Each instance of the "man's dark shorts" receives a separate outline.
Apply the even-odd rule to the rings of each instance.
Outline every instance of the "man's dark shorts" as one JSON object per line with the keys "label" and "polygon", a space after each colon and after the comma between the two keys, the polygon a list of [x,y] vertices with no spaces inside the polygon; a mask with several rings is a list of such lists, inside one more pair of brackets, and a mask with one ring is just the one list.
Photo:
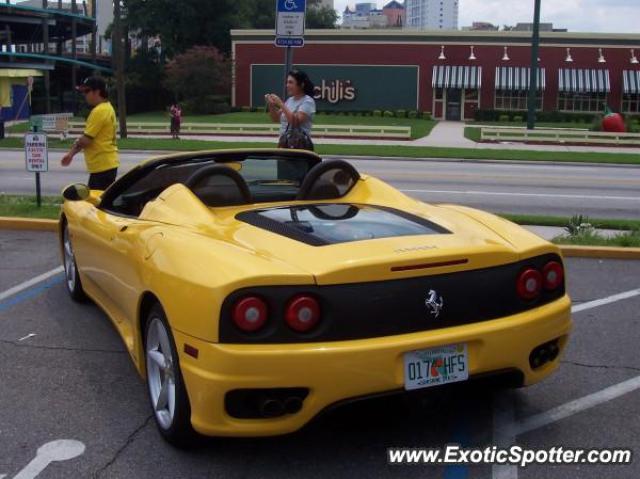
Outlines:
{"label": "man's dark shorts", "polygon": [[91,173],[89,177],[89,188],[93,190],[105,190],[115,181],[117,174],[117,168],[112,169],[103,172],[95,173]]}

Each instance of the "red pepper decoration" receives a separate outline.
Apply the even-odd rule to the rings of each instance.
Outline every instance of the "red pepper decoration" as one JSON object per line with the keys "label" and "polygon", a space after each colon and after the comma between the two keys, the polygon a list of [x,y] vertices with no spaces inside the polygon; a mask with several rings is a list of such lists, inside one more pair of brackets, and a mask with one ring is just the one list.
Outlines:
{"label": "red pepper decoration", "polygon": [[613,112],[607,105],[605,108],[605,115],[602,121],[602,130],[605,132],[609,132],[622,133],[626,132],[625,122],[621,114]]}

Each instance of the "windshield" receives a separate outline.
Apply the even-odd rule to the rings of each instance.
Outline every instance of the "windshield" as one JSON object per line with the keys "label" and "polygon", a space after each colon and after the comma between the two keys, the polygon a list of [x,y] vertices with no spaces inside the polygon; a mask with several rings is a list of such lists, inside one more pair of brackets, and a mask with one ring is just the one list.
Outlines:
{"label": "windshield", "polygon": [[[254,203],[294,200],[304,178],[313,165],[313,160],[291,157],[248,155],[237,158],[229,157],[222,161],[212,158],[170,162],[161,164],[131,181],[127,181],[115,186],[113,191],[109,191],[107,196],[103,201],[103,208],[113,212],[130,216],[139,216],[146,204],[154,199],[168,187],[177,183],[186,183],[190,177],[202,168],[215,164],[226,165],[239,173],[248,185]],[[216,182],[214,177],[211,181]]]}
{"label": "windshield", "polygon": [[280,207],[239,213],[236,218],[251,224],[316,246],[389,237],[450,233],[447,230],[425,219],[386,207],[345,204],[320,204],[291,207]]}

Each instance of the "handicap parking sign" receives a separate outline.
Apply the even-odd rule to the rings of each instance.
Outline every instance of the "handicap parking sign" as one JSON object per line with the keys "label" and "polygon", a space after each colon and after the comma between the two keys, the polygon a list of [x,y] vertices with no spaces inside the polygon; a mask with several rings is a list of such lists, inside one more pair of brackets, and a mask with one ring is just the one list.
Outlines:
{"label": "handicap parking sign", "polygon": [[304,13],[306,6],[306,0],[278,0],[277,11],[280,12],[287,12]]}
{"label": "handicap parking sign", "polygon": [[306,0],[277,0],[276,30],[276,37],[303,37],[304,31],[306,4]]}

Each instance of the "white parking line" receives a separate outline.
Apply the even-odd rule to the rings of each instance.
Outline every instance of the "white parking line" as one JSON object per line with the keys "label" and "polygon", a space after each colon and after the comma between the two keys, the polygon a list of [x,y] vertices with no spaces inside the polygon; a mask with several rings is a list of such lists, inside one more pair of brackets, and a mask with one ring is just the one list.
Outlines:
{"label": "white parking line", "polygon": [[499,192],[466,190],[438,190],[416,189],[400,189],[400,191],[407,193],[430,193],[476,195],[485,196],[503,196],[526,197],[556,198],[569,199],[580,199],[613,200],[640,202],[640,197],[618,196],[578,195],[540,193]]}
{"label": "white parking line", "polygon": [[582,311],[608,304],[622,300],[631,298],[636,296],[640,296],[640,288],[638,289],[632,290],[596,300],[591,301],[576,305],[572,307],[572,313],[576,313]]}
{"label": "white parking line", "polygon": [[54,269],[33,278],[15,286],[4,291],[0,293],[0,302],[22,291],[27,289],[36,284],[46,280],[64,271],[64,268],[61,266]]}
{"label": "white parking line", "polygon": [[[507,448],[514,444],[515,439],[515,435],[511,429],[513,424],[516,422],[514,404],[515,400],[513,391],[505,391],[499,394],[495,394],[493,400],[493,445],[502,448]],[[502,465],[494,464],[492,467],[492,477],[495,479],[508,479],[517,477],[517,466],[513,465]]]}
{"label": "white parking line", "polygon": [[[500,447],[508,447],[516,443],[516,435],[534,430],[611,400],[640,388],[640,375],[631,379],[609,387],[597,392],[569,402],[545,412],[531,416],[520,421],[515,421],[515,400],[511,394],[501,394],[494,399],[493,412],[493,442]],[[635,289],[595,300],[572,306],[572,313],[576,313],[637,296],[640,296],[640,289]],[[492,479],[518,479],[518,466],[500,465],[492,465]]]}
{"label": "white parking line", "polygon": [[597,392],[567,403],[545,412],[528,417],[521,421],[515,428],[516,435],[521,434],[537,429],[593,407],[634,391],[640,388],[640,375],[626,381],[619,383]]}

